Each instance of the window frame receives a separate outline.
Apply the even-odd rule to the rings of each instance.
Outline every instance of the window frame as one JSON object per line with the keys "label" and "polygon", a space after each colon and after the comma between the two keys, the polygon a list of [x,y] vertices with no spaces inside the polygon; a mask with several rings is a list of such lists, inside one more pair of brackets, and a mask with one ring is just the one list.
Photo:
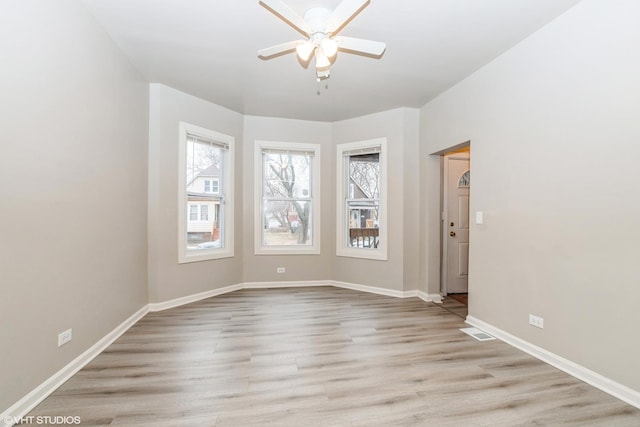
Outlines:
{"label": "window frame", "polygon": [[[380,260],[386,261],[388,244],[387,195],[387,170],[388,166],[387,159],[387,138],[377,138],[375,139],[339,144],[336,147],[336,256]],[[370,150],[379,147],[380,176],[379,217],[378,232],[379,243],[377,248],[363,248],[351,247],[347,245],[349,222],[347,207],[347,199],[349,198],[348,165],[346,161],[346,156],[355,154],[359,151]]]}
{"label": "window frame", "polygon": [[[256,140],[254,146],[254,255],[287,255],[310,254],[320,254],[321,226],[321,175],[320,162],[321,148],[320,144],[300,143],[269,141]],[[262,232],[264,224],[263,205],[264,200],[263,193],[263,179],[264,175],[263,166],[263,152],[265,150],[279,150],[295,152],[313,152],[313,158],[311,164],[311,181],[310,190],[311,216],[312,222],[311,227],[312,245],[293,245],[267,246],[263,245],[263,236]]]}
{"label": "window frame", "polygon": [[[233,178],[235,174],[235,138],[231,136],[189,123],[181,121],[179,122],[178,167],[178,264],[234,257],[234,183]],[[223,201],[220,206],[220,217],[218,221],[222,218],[220,231],[224,239],[222,247],[201,249],[194,251],[187,250],[187,230],[190,214],[188,205],[186,169],[188,135],[195,135],[227,145],[226,159],[222,169],[220,178],[221,184],[219,193]],[[200,220],[200,209],[198,205],[198,220]]]}

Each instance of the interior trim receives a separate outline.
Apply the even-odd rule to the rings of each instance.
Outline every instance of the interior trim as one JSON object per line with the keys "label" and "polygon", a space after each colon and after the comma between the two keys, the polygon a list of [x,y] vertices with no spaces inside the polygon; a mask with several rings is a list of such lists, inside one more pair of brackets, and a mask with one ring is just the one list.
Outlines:
{"label": "interior trim", "polygon": [[238,290],[243,289],[243,284],[236,284],[195,294],[185,296],[157,303],[148,303],[149,312],[157,312],[181,306],[215,296],[220,295]]}
{"label": "interior trim", "polygon": [[404,291],[393,290],[377,287],[330,280],[323,281],[293,281],[271,282],[246,282],[156,303],[149,303],[140,309],[83,353],[30,392],[0,415],[0,424],[6,427],[10,427],[16,423],[8,421],[12,419],[17,421],[26,415],[65,382],[97,356],[145,315],[150,312],[157,312],[173,308],[208,298],[242,289],[254,289],[300,287],[323,286],[331,286],[365,292],[401,298],[416,297],[428,302],[441,302],[440,294],[428,294],[418,290]]}
{"label": "interior trim", "polygon": [[255,289],[276,288],[299,287],[322,286],[331,286],[382,295],[400,298],[417,297],[427,302],[442,303],[441,294],[428,294],[422,291],[415,290],[407,291],[392,290],[384,288],[339,281],[327,280],[314,280],[310,281],[289,281],[267,282],[246,282],[228,286],[196,294],[186,296],[158,303],[149,303],[149,311],[154,312],[161,311],[198,301],[208,298],[242,289]]}
{"label": "interior trim", "polygon": [[488,323],[469,315],[466,319],[466,323],[476,327],[512,346],[521,350],[542,361],[563,371],[568,374],[597,388],[604,392],[633,406],[640,409],[640,392],[634,390],[578,364],[508,333]]}
{"label": "interior trim", "polygon": [[9,427],[15,424],[20,418],[25,416],[46,398],[64,383],[101,353],[132,326],[149,312],[149,305],[145,305],[88,349],[81,354],[10,407],[0,415],[0,422],[4,426]]}

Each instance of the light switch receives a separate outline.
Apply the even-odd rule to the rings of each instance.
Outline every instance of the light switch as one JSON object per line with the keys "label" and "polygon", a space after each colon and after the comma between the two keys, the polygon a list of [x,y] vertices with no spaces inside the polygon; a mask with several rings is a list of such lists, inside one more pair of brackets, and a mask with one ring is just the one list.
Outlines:
{"label": "light switch", "polygon": [[476,224],[480,225],[483,224],[483,212],[481,211],[477,211],[476,214]]}

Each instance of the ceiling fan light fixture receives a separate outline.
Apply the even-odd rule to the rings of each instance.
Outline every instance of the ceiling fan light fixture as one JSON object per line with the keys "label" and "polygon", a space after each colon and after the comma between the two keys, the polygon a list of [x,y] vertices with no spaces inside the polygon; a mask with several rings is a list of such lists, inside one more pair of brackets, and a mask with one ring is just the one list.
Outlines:
{"label": "ceiling fan light fixture", "polygon": [[327,56],[322,51],[322,49],[317,49],[316,52],[315,56],[316,62],[316,69],[319,70],[327,70],[331,65],[331,63]]}
{"label": "ceiling fan light fixture", "polygon": [[320,46],[322,48],[323,52],[326,57],[330,58],[334,57],[337,53],[338,45],[337,47],[337,42],[333,39],[326,37],[328,38],[325,38],[321,41]]}
{"label": "ceiling fan light fixture", "polygon": [[317,81],[320,82],[320,81],[328,79],[330,76],[330,70],[328,69],[324,70],[317,70],[316,73]]}
{"label": "ceiling fan light fixture", "polygon": [[302,61],[308,61],[312,54],[315,48],[314,44],[310,41],[306,41],[302,43],[301,43],[296,46],[296,50],[297,54]]}
{"label": "ceiling fan light fixture", "polygon": [[316,76],[320,81],[329,78],[331,65],[336,61],[338,50],[348,53],[380,58],[386,50],[386,45],[381,42],[337,35],[345,26],[369,4],[371,0],[341,0],[333,11],[324,7],[313,7],[308,9],[302,17],[284,2],[287,0],[260,0],[259,3],[279,18],[309,39],[297,40],[259,50],[258,55],[261,59],[266,60],[289,53],[295,50],[303,68],[308,68],[312,55],[315,57]]}

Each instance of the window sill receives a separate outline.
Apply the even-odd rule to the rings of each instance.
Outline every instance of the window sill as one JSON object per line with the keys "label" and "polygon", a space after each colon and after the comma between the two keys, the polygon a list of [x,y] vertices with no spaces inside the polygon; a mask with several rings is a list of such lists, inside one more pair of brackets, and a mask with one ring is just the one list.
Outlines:
{"label": "window sill", "polygon": [[202,250],[191,252],[181,253],[179,259],[178,264],[184,264],[188,263],[206,261],[219,259],[230,258],[234,257],[234,253],[233,250],[225,249],[218,249],[216,250]]}

